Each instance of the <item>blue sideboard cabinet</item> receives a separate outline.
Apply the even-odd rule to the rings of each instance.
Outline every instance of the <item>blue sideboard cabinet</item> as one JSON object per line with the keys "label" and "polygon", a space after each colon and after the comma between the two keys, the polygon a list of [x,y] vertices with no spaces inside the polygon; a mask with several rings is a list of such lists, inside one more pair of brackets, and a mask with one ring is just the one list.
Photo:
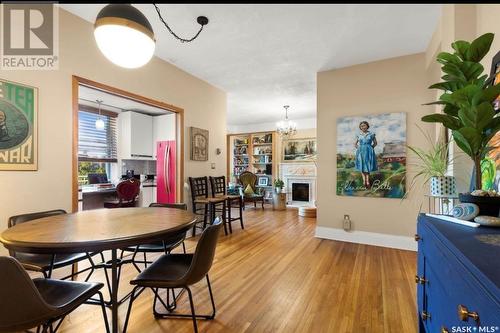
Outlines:
{"label": "blue sideboard cabinet", "polygon": [[433,218],[420,214],[418,218],[417,233],[415,238],[418,242],[418,253],[417,274],[415,278],[417,285],[417,301],[420,333],[473,332],[500,333],[500,229],[483,227],[477,228],[472,228]]}

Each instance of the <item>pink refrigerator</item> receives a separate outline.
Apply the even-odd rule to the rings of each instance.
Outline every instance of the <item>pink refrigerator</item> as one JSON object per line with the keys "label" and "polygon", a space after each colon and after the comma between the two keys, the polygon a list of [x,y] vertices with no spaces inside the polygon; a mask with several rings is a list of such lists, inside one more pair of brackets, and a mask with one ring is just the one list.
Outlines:
{"label": "pink refrigerator", "polygon": [[158,141],[157,145],[157,198],[156,199],[158,203],[176,203],[176,143],[175,139],[170,141]]}

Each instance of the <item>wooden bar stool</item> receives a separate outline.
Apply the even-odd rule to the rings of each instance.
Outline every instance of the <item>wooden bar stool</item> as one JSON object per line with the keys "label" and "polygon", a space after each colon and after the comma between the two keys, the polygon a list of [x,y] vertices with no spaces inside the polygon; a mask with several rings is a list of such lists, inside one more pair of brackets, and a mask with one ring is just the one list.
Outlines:
{"label": "wooden bar stool", "polygon": [[[243,201],[241,195],[227,195],[226,180],[225,176],[213,177],[211,176],[209,177],[211,186],[212,196],[218,198],[225,198],[226,202],[227,212],[227,217],[225,222],[228,223],[230,233],[232,233],[232,227],[231,222],[234,221],[239,220],[242,229],[244,229],[243,218]],[[235,207],[239,208],[239,216],[232,217],[232,211],[233,203],[235,203]]]}
{"label": "wooden bar stool", "polygon": [[[208,179],[205,175],[204,177],[188,177],[191,191],[192,207],[193,213],[199,216],[203,216],[203,225],[201,228],[203,230],[207,227],[207,218],[211,225],[215,219],[215,217],[217,212],[222,212],[224,230],[226,235],[228,234],[226,226],[224,213],[226,210],[226,202],[225,198],[219,197],[214,198],[209,196]],[[200,228],[197,223],[195,223],[193,227],[193,236],[195,236],[197,227]]]}

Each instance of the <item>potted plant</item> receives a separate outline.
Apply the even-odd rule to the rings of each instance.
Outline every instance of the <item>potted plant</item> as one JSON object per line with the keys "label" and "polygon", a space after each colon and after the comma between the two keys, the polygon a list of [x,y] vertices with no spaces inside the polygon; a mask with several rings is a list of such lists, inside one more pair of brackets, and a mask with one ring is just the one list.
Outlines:
{"label": "potted plant", "polygon": [[448,152],[449,144],[441,140],[435,143],[434,143],[429,134],[424,133],[421,129],[424,134],[431,148],[428,151],[417,147],[408,146],[408,148],[416,157],[418,162],[413,164],[417,172],[413,178],[410,188],[411,189],[419,178],[423,179],[425,185],[430,182],[430,195],[436,197],[451,197],[456,196],[456,184],[455,177],[447,175],[449,161]]}
{"label": "potted plant", "polygon": [[[443,81],[430,86],[429,89],[438,89],[443,91],[438,101],[430,103],[427,105],[437,104],[443,106],[443,112],[424,116],[422,120],[426,122],[442,123],[445,128],[450,129],[457,146],[473,160],[475,168],[474,196],[466,194],[460,194],[460,201],[465,202],[475,202],[476,198],[486,205],[499,205],[500,197],[492,197],[484,200],[487,195],[480,191],[482,187],[482,178],[481,161],[489,150],[488,143],[491,139],[500,129],[500,117],[493,107],[493,102],[500,93],[500,85],[491,85],[487,75],[482,75],[484,67],[479,63],[489,51],[494,37],[493,33],[487,33],[470,42],[459,40],[451,44],[454,53],[442,52],[438,54],[437,61],[442,64]],[[479,194],[484,196],[472,198]]]}
{"label": "potted plant", "polygon": [[281,193],[282,191],[282,187],[283,189],[284,184],[283,180],[279,178],[276,178],[274,181],[274,185],[276,192],[277,193]]}

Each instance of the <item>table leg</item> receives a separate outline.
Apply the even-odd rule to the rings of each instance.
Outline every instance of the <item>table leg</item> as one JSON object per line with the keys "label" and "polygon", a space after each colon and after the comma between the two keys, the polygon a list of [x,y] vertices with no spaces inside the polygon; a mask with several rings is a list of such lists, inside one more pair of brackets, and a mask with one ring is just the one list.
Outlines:
{"label": "table leg", "polygon": [[117,289],[118,285],[117,276],[117,250],[112,248],[112,263],[111,267],[112,271],[111,282],[111,293],[110,298],[112,317],[111,323],[112,327],[112,333],[118,333],[118,308],[117,295],[118,291]]}

